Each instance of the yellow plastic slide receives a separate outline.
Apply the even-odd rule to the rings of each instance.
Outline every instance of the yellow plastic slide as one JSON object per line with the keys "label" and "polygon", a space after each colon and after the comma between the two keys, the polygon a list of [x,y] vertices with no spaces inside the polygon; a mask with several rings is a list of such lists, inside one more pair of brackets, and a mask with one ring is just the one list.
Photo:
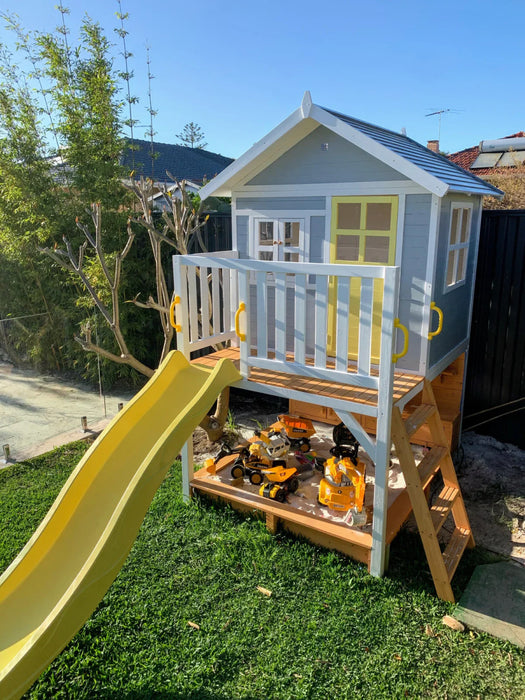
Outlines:
{"label": "yellow plastic slide", "polygon": [[154,495],[179,451],[223,389],[241,378],[230,360],[222,360],[212,372],[190,365],[180,352],[171,352],[148,383],[111,422],[79,463],[36,532],[18,556],[0,578],[0,699],[5,700],[20,697],[76,633],[92,613],[117,575],[127,556]]}

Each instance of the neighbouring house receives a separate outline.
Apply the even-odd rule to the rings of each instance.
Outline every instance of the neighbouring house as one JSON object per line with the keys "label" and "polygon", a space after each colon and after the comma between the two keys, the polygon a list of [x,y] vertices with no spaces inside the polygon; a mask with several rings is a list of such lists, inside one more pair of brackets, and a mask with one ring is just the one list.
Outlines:
{"label": "neighbouring house", "polygon": [[[372,518],[365,531],[330,522],[315,502],[298,512],[291,505],[279,506],[225,477],[211,478],[205,469],[193,474],[190,440],[183,451],[183,492],[202,491],[266,513],[271,530],[279,520],[285,527],[364,561],[376,576],[385,570],[388,546],[412,510],[416,517],[439,595],[453,601],[450,581],[463,550],[474,543],[449,451],[460,416],[465,352],[468,348],[477,251],[483,196],[502,197],[500,190],[404,135],[314,104],[308,91],[295,111],[200,190],[201,197],[232,197],[233,250],[206,256],[174,256],[174,312],[177,318],[177,346],[187,357],[207,346],[215,351],[193,361],[209,367],[227,357],[238,363],[242,377],[236,387],[288,398],[293,411],[343,424],[353,432],[375,465],[374,486],[367,484]],[[439,472],[447,485],[438,498],[439,508],[429,508],[423,492]],[[418,435],[433,448],[417,470],[409,444]],[[388,468],[393,441],[406,485],[397,491]],[[443,554],[436,533],[450,513],[454,519],[453,534]]]}
{"label": "neighbouring house", "polygon": [[484,140],[480,144],[449,155],[450,160],[473,174],[481,176],[506,193],[502,201],[491,197],[484,199],[483,209],[496,209],[517,210],[525,208],[525,132],[521,131],[506,137],[494,140]]}
{"label": "neighbouring house", "polygon": [[[141,177],[150,178],[154,181],[158,192],[165,189],[170,191],[172,196],[176,196],[178,186],[173,182],[173,177],[180,181],[185,180],[188,191],[196,193],[203,184],[214,177],[231,163],[233,159],[210,151],[178,145],[134,139],[131,146],[131,141],[127,139],[120,161],[124,169],[136,179]],[[63,149],[61,153],[48,159],[55,177],[59,182],[66,182],[71,169],[67,162],[67,149]]]}
{"label": "neighbouring house", "polygon": [[[479,144],[448,155],[447,158],[452,162],[475,175],[483,177],[494,174],[495,169],[510,168],[522,165],[525,161],[525,131],[520,131],[509,136],[493,140],[483,140]],[[440,144],[435,141],[429,141],[427,146],[431,148],[433,144]]]}
{"label": "neighbouring house", "polygon": [[121,158],[121,163],[136,178],[141,176],[153,179],[160,186],[173,186],[173,180],[170,175],[179,180],[185,180],[189,185],[191,190],[196,192],[206,181],[210,180],[232,163],[234,159],[202,149],[173,144],[134,139],[132,146],[129,140]]}

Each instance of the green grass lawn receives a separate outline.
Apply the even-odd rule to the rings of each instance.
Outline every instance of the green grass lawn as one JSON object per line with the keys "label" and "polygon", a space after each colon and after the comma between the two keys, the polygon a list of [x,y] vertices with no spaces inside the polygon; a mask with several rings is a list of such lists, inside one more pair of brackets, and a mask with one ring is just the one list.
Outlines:
{"label": "green grass lawn", "polygon": [[[269,535],[261,521],[236,514],[230,508],[195,501],[186,506],[181,500],[180,467],[176,464],[154,499],[135,544],[122,571],[89,621],[28,692],[28,698],[126,698],[218,699],[353,698],[525,698],[525,654],[511,644],[474,632],[457,633],[441,625],[441,618],[454,607],[437,600],[417,536],[404,535],[393,545],[389,578],[372,579],[362,565],[293,537]],[[33,532],[86,448],[83,443],[76,443],[0,472],[0,571],[6,567]],[[459,589],[466,583],[474,565],[483,560],[483,554],[476,550],[465,557],[457,576]],[[257,591],[257,585],[272,591],[271,598]]]}

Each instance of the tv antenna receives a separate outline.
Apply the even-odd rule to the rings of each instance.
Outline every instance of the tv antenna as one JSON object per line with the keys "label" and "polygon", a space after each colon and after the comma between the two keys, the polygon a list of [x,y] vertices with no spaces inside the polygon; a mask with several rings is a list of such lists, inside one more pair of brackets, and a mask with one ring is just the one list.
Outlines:
{"label": "tv antenna", "polygon": [[458,110],[447,108],[443,108],[431,112],[431,113],[425,115],[425,117],[433,116],[438,115],[439,118],[438,123],[438,141],[440,141],[442,115],[449,113],[456,113],[460,110]]}

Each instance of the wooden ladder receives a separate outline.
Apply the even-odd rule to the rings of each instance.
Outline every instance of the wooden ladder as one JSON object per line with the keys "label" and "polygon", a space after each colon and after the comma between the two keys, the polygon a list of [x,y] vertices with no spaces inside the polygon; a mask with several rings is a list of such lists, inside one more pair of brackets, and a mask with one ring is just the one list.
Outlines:
{"label": "wooden ladder", "polygon": [[[430,382],[425,379],[422,397],[422,403],[407,420],[403,421],[400,409],[394,405],[392,417],[392,438],[400,465],[404,475],[409,498],[425,551],[437,594],[441,599],[454,602],[451,581],[461,557],[467,546],[474,547],[474,541],[449,447]],[[410,438],[425,422],[430,430],[433,446],[417,466],[410,443]],[[424,491],[440,470],[444,485],[433,505],[429,507]],[[450,539],[443,552],[438,541],[438,533],[450,513],[452,513],[455,527]]]}

